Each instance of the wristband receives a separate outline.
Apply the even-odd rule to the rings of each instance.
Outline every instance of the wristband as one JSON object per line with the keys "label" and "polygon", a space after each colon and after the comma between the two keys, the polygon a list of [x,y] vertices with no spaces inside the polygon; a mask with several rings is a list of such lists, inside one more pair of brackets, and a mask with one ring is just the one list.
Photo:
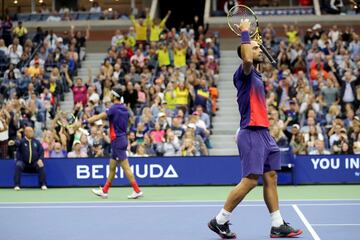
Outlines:
{"label": "wristband", "polygon": [[241,44],[250,44],[250,40],[251,42],[249,31],[242,31],[241,34]]}

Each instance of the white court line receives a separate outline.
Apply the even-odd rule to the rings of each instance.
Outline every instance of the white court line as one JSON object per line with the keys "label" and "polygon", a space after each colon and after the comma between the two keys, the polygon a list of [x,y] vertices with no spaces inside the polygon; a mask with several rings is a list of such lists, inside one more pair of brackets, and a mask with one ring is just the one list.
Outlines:
{"label": "white court line", "polygon": [[356,226],[354,227],[359,226],[360,228],[360,224],[312,224],[310,225],[315,226],[322,227],[322,226],[326,227],[330,226],[328,227],[335,226]]}
{"label": "white court line", "polygon": [[[53,202],[38,202],[34,204],[32,202],[22,203],[0,203],[0,209],[6,209],[27,208],[31,209],[42,208],[49,208],[47,209],[56,208],[106,208],[110,207],[125,208],[137,207],[142,208],[157,208],[165,207],[172,208],[201,207],[223,207],[223,204],[198,204],[195,202],[187,202],[192,204],[184,204],[184,202],[163,202],[166,204],[156,204],[160,202],[156,202],[125,202],[109,202],[106,201],[102,202],[61,202],[57,203]],[[300,203],[296,206],[302,206],[309,207],[314,206],[318,207],[337,206],[360,206],[360,203],[306,203],[302,204]],[[253,204],[244,202],[237,207],[266,207],[265,203]],[[280,204],[281,207],[291,207],[295,204],[286,203]],[[119,204],[117,205],[108,205],[110,204]],[[59,204],[62,206],[55,206]],[[94,204],[96,205],[89,205]]]}
{"label": "white court line", "polygon": [[[127,200],[121,201],[109,201],[105,200],[103,201],[65,201],[59,202],[61,201],[47,202],[0,202],[0,205],[4,205],[4,204],[8,205],[15,204],[13,205],[30,204],[76,204],[99,203],[101,204],[106,203],[128,203],[131,201],[125,201]],[[301,202],[325,202],[323,203],[313,203],[319,205],[313,205],[312,203],[308,206],[318,206],[329,204],[344,204],[342,203],[325,203],[328,202],[332,202],[341,201],[346,202],[350,201],[359,202],[359,203],[348,203],[351,204],[360,204],[360,200],[360,199],[325,199],[312,199],[314,200],[306,199],[298,199],[294,200],[284,200],[280,201],[280,206],[282,202],[294,202],[296,203]],[[225,198],[221,200],[186,200],[164,201],[136,201],[130,202],[133,204],[150,203],[217,203],[221,202],[221,203],[225,202]],[[264,203],[264,200],[246,200],[242,202],[245,203],[255,203],[259,202],[260,203]],[[307,207],[307,203],[302,204]]]}
{"label": "white court line", "polygon": [[320,238],[313,228],[304,215],[296,204],[292,205],[292,206],[297,214],[308,230],[312,236],[314,240],[321,240]]}
{"label": "white court line", "polygon": [[[218,207],[223,207],[223,205],[212,205],[208,204],[210,205],[96,205],[80,206],[82,205],[76,206],[65,206],[67,205],[61,206],[0,206],[0,209],[87,209],[108,208],[197,208]],[[242,205],[245,207],[260,207],[263,205]]]}
{"label": "white court line", "polygon": [[[103,205],[100,201],[99,204],[93,205],[75,205],[67,204],[58,206],[53,204],[48,205],[46,204],[41,205],[37,204],[33,205],[29,204],[28,206],[20,204],[12,205],[14,204],[9,204],[9,206],[0,205],[0,209],[84,209],[107,208],[198,208],[219,207],[223,207],[223,204],[161,204],[132,204],[134,205],[128,203],[124,204],[116,205],[109,205],[107,204]],[[325,206],[320,204],[304,204],[306,205],[298,204],[297,205],[291,204],[281,204],[280,206],[284,207],[305,206]],[[266,204],[241,204],[237,207],[266,207]],[[360,204],[347,204],[338,204],[324,205],[327,206],[360,206]]]}

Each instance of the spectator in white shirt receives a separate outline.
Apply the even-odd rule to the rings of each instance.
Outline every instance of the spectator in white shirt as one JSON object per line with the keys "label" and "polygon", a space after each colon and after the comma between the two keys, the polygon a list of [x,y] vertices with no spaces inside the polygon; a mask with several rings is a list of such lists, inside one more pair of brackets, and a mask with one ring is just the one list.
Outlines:
{"label": "spectator in white shirt", "polygon": [[97,2],[93,2],[93,6],[91,7],[89,11],[92,13],[101,13],[101,8]]}
{"label": "spectator in white shirt", "polygon": [[87,153],[86,153],[83,151],[81,151],[81,142],[79,140],[75,140],[73,144],[73,151],[69,152],[68,154],[68,158],[83,158],[87,157]]}
{"label": "spectator in white shirt", "polygon": [[119,46],[121,41],[124,37],[120,30],[118,29],[117,29],[114,36],[112,37],[111,44],[113,46]]}
{"label": "spectator in white shirt", "polygon": [[13,44],[9,45],[8,50],[9,51],[10,63],[17,65],[20,60],[21,57],[23,53],[23,48],[19,43],[19,39],[14,37]]}
{"label": "spectator in white shirt", "polygon": [[339,38],[340,34],[341,34],[336,25],[333,25],[333,26],[330,31],[328,35],[332,42],[335,43]]}
{"label": "spectator in white shirt", "polygon": [[311,155],[329,155],[331,154],[329,150],[325,149],[324,141],[319,139],[315,141],[315,149],[308,153]]}

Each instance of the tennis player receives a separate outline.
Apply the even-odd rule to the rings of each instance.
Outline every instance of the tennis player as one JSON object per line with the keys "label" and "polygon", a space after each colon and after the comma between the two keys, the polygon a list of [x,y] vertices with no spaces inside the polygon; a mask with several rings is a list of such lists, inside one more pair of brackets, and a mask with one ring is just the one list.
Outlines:
{"label": "tennis player", "polygon": [[122,102],[123,92],[121,88],[114,88],[111,92],[113,105],[105,112],[93,116],[84,122],[91,124],[101,119],[103,120],[107,119],[109,120],[110,130],[112,157],[110,160],[110,170],[108,178],[104,186],[97,189],[92,189],[92,192],[96,195],[102,198],[107,198],[109,189],[115,176],[117,164],[120,163],[120,164],[133,189],[134,190],[132,194],[127,197],[130,199],[134,199],[144,196],[140,189],[130,168],[126,152],[128,143],[127,134],[127,130],[129,115],[129,113],[126,107]]}
{"label": "tennis player", "polygon": [[208,227],[224,239],[231,239],[236,238],[236,234],[232,232],[229,227],[229,221],[232,212],[251,190],[256,187],[261,175],[264,183],[263,192],[265,202],[270,213],[272,225],[270,235],[271,238],[292,237],[300,235],[302,230],[295,229],[288,225],[283,219],[280,212],[277,189],[277,175],[276,170],[280,170],[281,166],[279,149],[276,143],[268,131],[269,124],[266,106],[264,85],[259,70],[259,64],[263,62],[264,58],[258,42],[251,41],[249,33],[250,23],[249,19],[245,19],[237,26],[241,32],[241,45],[237,48],[238,55],[243,61],[235,73],[233,79],[234,84],[237,90],[237,99],[239,111],[241,115],[240,130],[237,136],[237,142],[238,148],[242,162],[242,169],[243,177],[241,181],[230,193],[223,208],[216,217],[208,223]]}

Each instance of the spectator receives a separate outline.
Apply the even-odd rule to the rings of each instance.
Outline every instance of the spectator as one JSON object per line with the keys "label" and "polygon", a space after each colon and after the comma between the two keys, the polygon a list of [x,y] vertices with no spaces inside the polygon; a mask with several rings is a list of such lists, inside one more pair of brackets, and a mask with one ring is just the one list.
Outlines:
{"label": "spectator", "polygon": [[287,138],[282,130],[279,126],[275,125],[274,125],[270,127],[270,132],[271,136],[275,139],[276,142],[280,149],[281,148],[287,148],[289,145]]}
{"label": "spectator", "polygon": [[39,12],[43,14],[46,14],[50,13],[49,9],[46,4],[47,3],[41,3]]}
{"label": "spectator", "polygon": [[[146,44],[147,38],[147,33],[148,21],[144,22],[144,19],[141,19],[135,20],[135,18],[132,14],[130,17],[130,19],[134,26],[136,34],[136,43],[138,47],[141,43],[144,46]],[[149,9],[146,9],[146,19],[148,19],[149,11]]]}
{"label": "spectator", "polygon": [[82,146],[80,141],[79,140],[75,140],[73,143],[73,151],[69,152],[67,156],[69,158],[84,158],[89,157],[86,155],[88,154],[83,151],[81,151]]}
{"label": "spectator", "polygon": [[86,45],[86,41],[89,40],[90,36],[90,32],[91,28],[90,29],[90,24],[88,24],[86,30],[85,34],[81,33],[83,32],[77,31],[75,34],[75,29],[74,25],[71,25],[70,30],[70,34],[71,38],[75,41],[75,49],[78,57],[76,58],[75,56],[75,62],[78,63],[78,59],[84,60],[85,59]]}
{"label": "spectator", "polygon": [[3,105],[0,110],[0,159],[7,159],[8,157],[8,149],[9,131],[10,115],[7,111]]}
{"label": "spectator", "polygon": [[196,151],[193,140],[190,138],[186,138],[185,140],[184,138],[183,145],[181,147],[181,156],[196,156]]}
{"label": "spectator", "polygon": [[352,36],[353,40],[350,42],[349,47],[349,51],[351,59],[353,59],[354,60],[356,56],[360,56],[360,44],[359,35],[358,35],[355,33],[353,33]]}
{"label": "spectator", "polygon": [[226,14],[227,16],[228,14],[230,9],[236,5],[236,2],[233,0],[227,0],[224,5],[224,11]]}
{"label": "spectator", "polygon": [[298,124],[294,124],[292,127],[291,133],[292,135],[290,143],[290,145],[294,154],[302,155],[303,154],[307,154],[307,149],[305,141],[303,134],[302,135],[300,131],[300,127]]}
{"label": "spectator", "polygon": [[314,126],[310,126],[309,128],[309,132],[305,133],[303,133],[304,135],[304,139],[306,144],[307,142],[307,152],[311,152],[311,151],[315,150],[315,144],[316,140],[319,140],[324,141],[324,137],[321,132],[317,132],[317,128]]}
{"label": "spectator", "polygon": [[16,162],[14,178],[15,184],[14,190],[19,191],[20,189],[20,180],[22,172],[37,172],[39,175],[39,180],[42,191],[47,189],[46,185],[46,181],[44,165],[43,160],[44,154],[43,156],[44,151],[39,141],[34,138],[34,133],[33,128],[27,126],[24,130],[24,137],[17,143]]}
{"label": "spectator", "polygon": [[20,45],[23,45],[25,42],[27,35],[28,31],[27,28],[23,26],[21,21],[19,21],[18,24],[18,26],[13,29],[14,38],[15,37],[19,38],[19,41]]}
{"label": "spectator", "polygon": [[156,145],[154,144],[152,139],[148,133],[147,132],[144,136],[144,141],[143,145],[145,149],[145,153],[149,156],[156,156]]}
{"label": "spectator", "polygon": [[104,152],[104,150],[100,142],[94,142],[92,146],[92,147],[88,148],[90,149],[88,155],[88,156],[92,158],[96,158],[105,157]]}
{"label": "spectator", "polygon": [[329,37],[333,43],[337,42],[341,35],[341,32],[338,30],[337,25],[333,25],[331,29],[328,34]]}
{"label": "spectator", "polygon": [[308,153],[311,155],[330,155],[331,153],[326,148],[325,150],[324,141],[320,140],[316,140],[315,143],[315,150],[314,150]]}
{"label": "spectator", "polygon": [[159,41],[160,33],[164,30],[165,26],[165,24],[171,13],[171,11],[168,11],[167,15],[165,16],[163,20],[158,19],[158,18],[152,21],[149,15],[147,20],[150,28],[150,41],[153,42],[157,42]]}
{"label": "spectator", "polygon": [[11,44],[12,40],[12,32],[13,24],[11,19],[9,15],[6,15],[3,21],[0,21],[2,33],[2,38],[4,39],[6,47],[7,46],[9,46]]}
{"label": "spectator", "polygon": [[74,104],[75,106],[78,102],[82,103],[83,106],[86,106],[88,98],[87,97],[88,87],[91,81],[91,77],[89,75],[89,78],[87,84],[83,84],[83,82],[81,78],[77,78],[76,81],[76,85],[73,85],[73,83],[67,71],[67,69],[64,69],[65,77],[66,75],[67,82],[70,88],[72,89],[74,97]]}
{"label": "spectator", "polygon": [[355,95],[356,91],[355,90],[355,86],[359,84],[355,77],[355,76],[352,75],[351,71],[346,71],[343,78],[341,82],[341,90],[340,97],[342,101],[342,106],[343,108],[346,103],[350,103],[353,105],[355,102]]}
{"label": "spectator", "polygon": [[180,148],[179,141],[172,131],[171,130],[167,132],[165,141],[163,138],[162,143],[161,142],[158,146],[158,151],[164,155],[162,156],[178,156]]}
{"label": "spectator", "polygon": [[296,29],[294,25],[290,25],[290,26],[289,28],[287,24],[283,25],[285,33],[288,38],[288,40],[289,44],[293,44],[298,42],[299,40],[298,34],[298,30]]}
{"label": "spectator", "polygon": [[55,142],[53,150],[50,151],[50,153],[49,157],[52,158],[65,158],[67,157],[67,153],[66,149],[64,149],[60,142]]}
{"label": "spectator", "polygon": [[330,130],[328,134],[330,138],[329,140],[330,146],[331,147],[333,146],[335,141],[339,141],[340,139],[342,128],[342,126],[340,125],[334,125]]}
{"label": "spectator", "polygon": [[112,38],[111,42],[111,46],[115,46],[116,47],[120,46],[122,41],[123,41],[124,37],[124,36],[121,32],[121,30],[117,29],[114,36]]}
{"label": "spectator", "polygon": [[98,2],[94,2],[93,1],[92,6],[89,11],[91,13],[101,13],[101,11],[102,11],[100,6],[99,6]]}
{"label": "spectator", "polygon": [[342,0],[332,0],[328,1],[323,1],[322,4],[322,9],[324,9],[326,13],[331,14],[340,14],[344,5]]}
{"label": "spectator", "polygon": [[133,157],[150,157],[148,156],[150,155],[146,154],[146,150],[144,144],[139,144],[137,147],[136,154],[133,155]]}
{"label": "spectator", "polygon": [[19,44],[19,40],[18,38],[14,38],[13,43],[9,45],[8,50],[9,54],[10,62],[11,63],[15,65],[17,65],[20,61],[20,59],[23,53],[23,47]]}
{"label": "spectator", "polygon": [[158,63],[159,67],[165,66],[169,66],[170,64],[170,57],[169,53],[168,48],[165,43],[160,43],[159,48],[156,53],[157,53]]}

